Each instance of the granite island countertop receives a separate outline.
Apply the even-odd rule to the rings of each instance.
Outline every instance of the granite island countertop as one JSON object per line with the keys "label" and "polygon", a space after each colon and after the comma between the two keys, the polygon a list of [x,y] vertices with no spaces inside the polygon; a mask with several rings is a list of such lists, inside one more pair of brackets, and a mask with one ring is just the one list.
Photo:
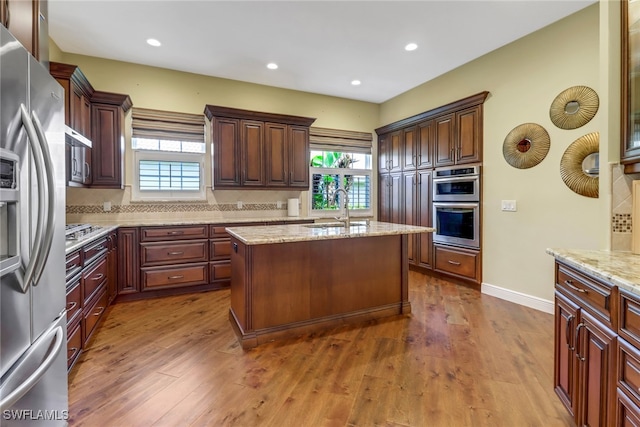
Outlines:
{"label": "granite island countertop", "polygon": [[640,295],[640,256],[630,252],[595,250],[565,249],[548,248],[546,252],[554,257],[559,261],[569,265],[580,271],[634,293]]}
{"label": "granite island countertop", "polygon": [[383,222],[371,221],[368,226],[364,221],[353,221],[351,226],[348,230],[336,223],[327,223],[279,225],[243,227],[229,227],[225,230],[231,235],[247,245],[253,245],[283,243],[329,239],[339,239],[391,235],[414,234],[428,232],[435,232],[434,228]]}

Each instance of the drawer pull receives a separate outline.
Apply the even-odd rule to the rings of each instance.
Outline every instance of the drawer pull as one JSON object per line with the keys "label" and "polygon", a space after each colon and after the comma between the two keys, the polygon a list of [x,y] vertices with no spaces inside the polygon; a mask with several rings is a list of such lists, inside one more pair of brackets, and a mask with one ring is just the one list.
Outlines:
{"label": "drawer pull", "polygon": [[95,316],[100,316],[103,312],[105,308],[106,307],[98,307],[98,311],[93,314]]}
{"label": "drawer pull", "polygon": [[169,235],[181,235],[185,233],[182,231],[173,231],[166,233]]}
{"label": "drawer pull", "polygon": [[74,301],[69,303],[67,308],[66,311],[68,312],[72,310],[77,306],[77,302]]}
{"label": "drawer pull", "polygon": [[66,272],[68,272],[76,268],[77,266],[78,268],[77,264],[73,264],[71,265],[66,267]]}
{"label": "drawer pull", "polygon": [[78,349],[77,347],[73,347],[69,349],[68,348],[68,353],[70,353],[72,355],[79,350]]}
{"label": "drawer pull", "polygon": [[168,276],[168,279],[181,279],[185,277],[182,275],[175,275],[173,276]]}
{"label": "drawer pull", "polygon": [[98,251],[106,249],[107,248],[103,245],[101,245],[95,248],[94,249]]}
{"label": "drawer pull", "polygon": [[105,276],[105,275],[101,273],[100,273],[95,277],[91,279],[95,281],[102,280]]}
{"label": "drawer pull", "polygon": [[461,264],[460,262],[452,261],[453,260],[448,260],[448,263],[453,265],[460,266]]}
{"label": "drawer pull", "polygon": [[587,293],[589,292],[585,289],[580,288],[572,284],[574,283],[570,280],[566,280],[565,279],[564,284],[573,290],[578,292],[581,293]]}
{"label": "drawer pull", "polygon": [[182,251],[177,251],[175,252],[168,252],[168,255],[173,256],[182,255],[185,253]]}

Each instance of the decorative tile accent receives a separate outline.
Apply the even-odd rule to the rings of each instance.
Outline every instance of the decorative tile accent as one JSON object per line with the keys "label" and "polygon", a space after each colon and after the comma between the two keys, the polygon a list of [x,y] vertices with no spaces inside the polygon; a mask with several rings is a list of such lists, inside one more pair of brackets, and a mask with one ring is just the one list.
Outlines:
{"label": "decorative tile accent", "polygon": [[612,220],[612,231],[615,233],[632,233],[632,214],[614,214]]}
{"label": "decorative tile accent", "polygon": [[279,209],[275,203],[243,203],[242,209],[238,209],[237,204],[217,204],[199,203],[195,202],[193,203],[141,204],[112,205],[111,211],[105,212],[102,205],[66,205],[66,214],[110,214],[108,215],[123,213],[164,213],[169,212],[173,213],[180,212],[201,212],[264,211],[287,211],[287,206],[283,204]]}

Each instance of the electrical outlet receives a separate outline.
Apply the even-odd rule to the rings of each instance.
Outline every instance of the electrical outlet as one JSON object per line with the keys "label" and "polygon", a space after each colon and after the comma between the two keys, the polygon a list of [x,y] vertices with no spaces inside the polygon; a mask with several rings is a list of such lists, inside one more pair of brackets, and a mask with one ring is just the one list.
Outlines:
{"label": "electrical outlet", "polygon": [[516,200],[502,200],[501,205],[501,209],[502,211],[513,212],[517,211],[517,205]]}
{"label": "electrical outlet", "polygon": [[104,212],[110,212],[111,210],[111,202],[109,201],[105,201],[103,204],[103,208]]}
{"label": "electrical outlet", "polygon": [[237,201],[237,208],[239,209],[243,209],[243,202],[241,201]]}
{"label": "electrical outlet", "polygon": [[281,209],[282,207],[282,203],[279,199],[276,203],[276,205],[277,209]]}

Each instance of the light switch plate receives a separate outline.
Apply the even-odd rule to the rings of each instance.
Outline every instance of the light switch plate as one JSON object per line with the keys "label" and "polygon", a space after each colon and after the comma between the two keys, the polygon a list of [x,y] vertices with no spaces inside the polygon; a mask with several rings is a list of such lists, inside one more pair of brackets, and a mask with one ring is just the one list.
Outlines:
{"label": "light switch plate", "polygon": [[513,212],[517,211],[517,205],[516,200],[502,200],[501,205],[501,209],[502,211]]}

